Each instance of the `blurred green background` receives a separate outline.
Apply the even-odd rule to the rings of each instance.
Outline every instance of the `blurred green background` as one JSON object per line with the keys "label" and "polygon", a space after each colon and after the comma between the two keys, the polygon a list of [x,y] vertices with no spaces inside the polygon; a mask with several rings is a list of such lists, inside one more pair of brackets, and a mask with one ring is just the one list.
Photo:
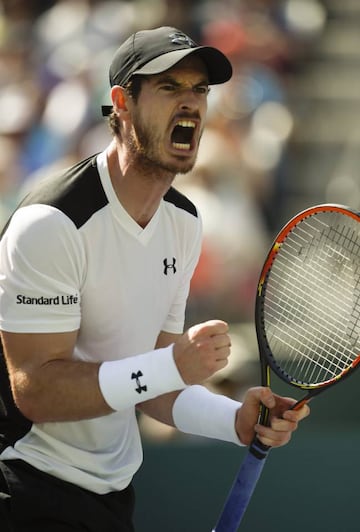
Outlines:
{"label": "blurred green background", "polygon": [[[358,513],[360,457],[360,437],[358,399],[360,372],[320,396],[311,403],[311,416],[305,421],[287,446],[271,451],[248,509],[239,529],[243,532],[299,532],[305,530],[312,532],[358,532],[360,528]],[[233,445],[189,438],[185,440],[153,445],[149,442],[145,444],[143,467],[135,478],[137,497],[136,522],[138,532],[210,532],[216,522],[229,489],[246,452],[246,448],[237,448]]]}

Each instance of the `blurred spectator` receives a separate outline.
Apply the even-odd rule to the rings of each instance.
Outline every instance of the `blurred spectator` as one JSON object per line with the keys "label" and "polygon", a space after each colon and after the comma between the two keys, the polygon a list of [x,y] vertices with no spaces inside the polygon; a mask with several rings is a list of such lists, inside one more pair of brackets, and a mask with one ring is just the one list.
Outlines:
{"label": "blurred spectator", "polygon": [[188,313],[190,321],[205,318],[211,309],[215,309],[218,314],[231,322],[252,320],[254,294],[258,273],[258,268],[267,245],[267,233],[253,193],[243,175],[239,146],[230,139],[226,131],[217,126],[210,125],[203,135],[196,167],[190,174],[177,179],[177,186],[192,198],[197,205],[202,215],[204,227],[203,252],[193,280]]}
{"label": "blurred spectator", "polygon": [[[177,26],[197,36],[201,42],[221,48],[232,60],[235,72],[232,81],[212,95],[208,132],[204,137],[198,170],[183,181],[203,206],[206,239],[198,276],[194,284],[194,299],[202,293],[202,299],[193,305],[212,315],[215,310],[232,319],[249,319],[252,315],[251,299],[258,266],[267,243],[267,227],[270,223],[269,209],[276,187],[277,174],[292,127],[292,116],[286,105],[286,93],[281,75],[296,58],[294,40],[298,42],[302,30],[308,37],[310,30],[306,25],[309,15],[297,25],[296,10],[301,9],[295,0],[291,2],[233,0],[189,2],[174,0],[154,0],[150,3],[135,1],[58,0],[44,2],[8,0],[2,3],[0,30],[0,135],[13,144],[11,169],[2,190],[1,208],[9,213],[13,204],[15,191],[21,186],[21,195],[30,181],[54,166],[102,149],[108,139],[106,125],[100,115],[100,105],[107,97],[108,88],[106,67],[119,41],[137,29],[166,24]],[[204,299],[205,287],[211,284],[212,288]],[[307,0],[307,14],[312,9]]]}
{"label": "blurred spectator", "polygon": [[[204,134],[197,167],[190,175],[179,176],[176,185],[187,192],[200,209],[204,222],[204,243],[202,256],[193,282],[187,321],[192,322],[216,316],[234,323],[252,321],[255,290],[258,274],[277,221],[275,204],[282,200],[282,180],[292,178],[286,164],[286,149],[296,124],[287,100],[287,74],[296,70],[322,31],[326,20],[325,10],[319,0],[150,0],[1,0],[0,8],[0,227],[4,224],[18,200],[35,179],[100,150],[108,143],[110,133],[99,108],[108,98],[107,66],[119,42],[138,29],[167,25],[175,26],[196,37],[200,43],[217,46],[231,58],[234,69],[233,80],[221,87],[213,87],[210,94],[208,127]],[[241,348],[234,354],[234,366],[244,357],[245,349]],[[239,334],[237,345],[245,345]]]}

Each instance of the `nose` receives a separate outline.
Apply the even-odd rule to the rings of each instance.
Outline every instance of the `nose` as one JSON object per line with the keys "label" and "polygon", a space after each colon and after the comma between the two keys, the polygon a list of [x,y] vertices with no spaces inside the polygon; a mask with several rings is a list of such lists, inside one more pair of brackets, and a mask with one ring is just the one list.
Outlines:
{"label": "nose", "polygon": [[204,100],[199,97],[199,94],[195,92],[193,88],[187,88],[182,91],[180,98],[180,108],[183,110],[196,110],[200,108],[202,100]]}

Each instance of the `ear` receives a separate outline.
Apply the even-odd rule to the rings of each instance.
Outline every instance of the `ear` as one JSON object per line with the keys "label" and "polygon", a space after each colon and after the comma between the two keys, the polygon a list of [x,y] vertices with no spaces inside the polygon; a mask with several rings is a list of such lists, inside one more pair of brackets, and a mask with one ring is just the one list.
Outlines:
{"label": "ear", "polygon": [[119,113],[123,112],[128,110],[127,105],[127,95],[125,90],[122,86],[114,85],[111,89],[111,97],[113,105],[114,110]]}

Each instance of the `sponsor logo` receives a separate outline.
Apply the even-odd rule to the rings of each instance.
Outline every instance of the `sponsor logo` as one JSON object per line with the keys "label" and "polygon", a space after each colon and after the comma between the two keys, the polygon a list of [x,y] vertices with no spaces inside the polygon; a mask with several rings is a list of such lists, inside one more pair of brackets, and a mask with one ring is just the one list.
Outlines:
{"label": "sponsor logo", "polygon": [[164,267],[163,272],[165,275],[169,275],[168,274],[169,269],[174,275],[176,272],[176,259],[177,258],[173,257],[171,263],[166,257],[163,261]]}
{"label": "sponsor logo", "polygon": [[147,390],[147,385],[142,385],[140,381],[140,377],[143,377],[143,374],[140,370],[135,373],[134,371],[131,375],[131,379],[135,379],[137,387],[135,388],[136,392],[140,394],[144,391],[145,393]]}
{"label": "sponsor logo", "polygon": [[42,296],[38,297],[30,297],[19,293],[16,297],[16,303],[20,305],[50,305],[48,306],[55,305],[76,305],[79,301],[79,297],[76,295],[60,295],[52,297],[46,297]]}

